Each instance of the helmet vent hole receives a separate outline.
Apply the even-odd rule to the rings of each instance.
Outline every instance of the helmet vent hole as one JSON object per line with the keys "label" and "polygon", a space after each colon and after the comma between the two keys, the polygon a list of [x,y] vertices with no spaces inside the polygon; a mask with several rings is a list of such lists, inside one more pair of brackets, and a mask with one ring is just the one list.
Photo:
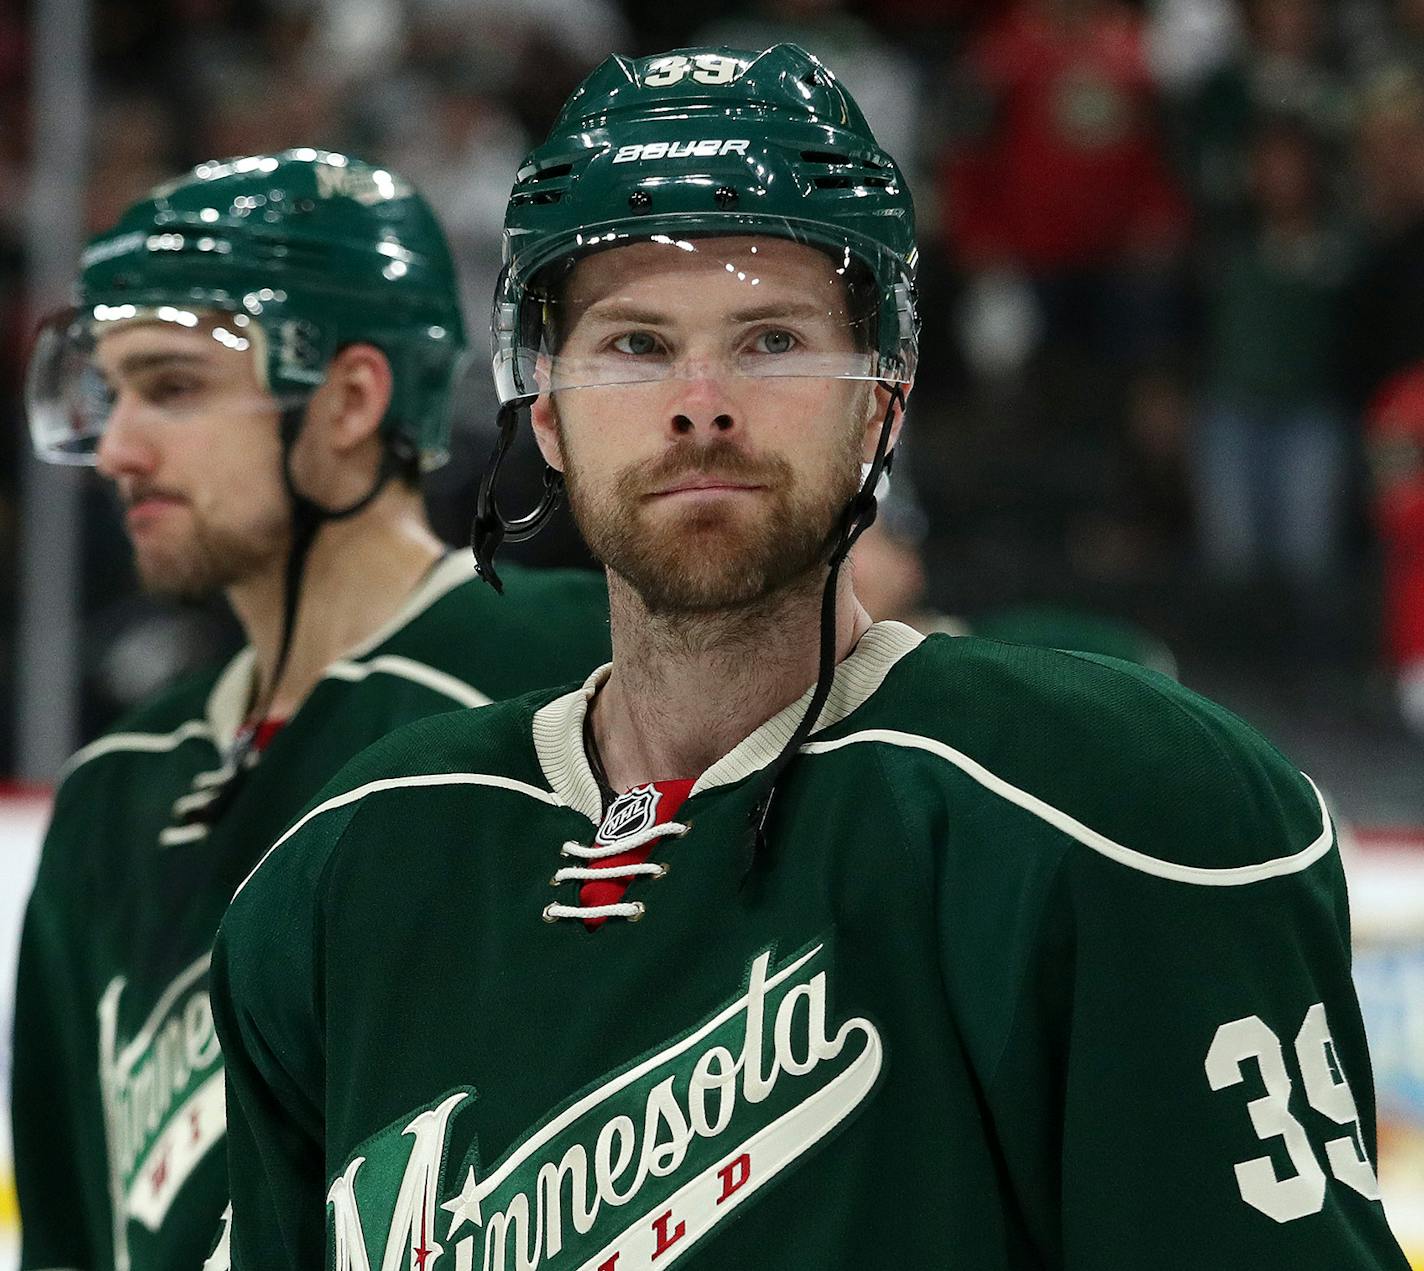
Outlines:
{"label": "helmet vent hole", "polygon": [[819,163],[837,166],[854,166],[855,160],[851,157],[842,153],[813,151],[802,151],[801,156],[804,161],[812,163]]}
{"label": "helmet vent hole", "polygon": [[573,163],[563,163],[548,166],[538,170],[528,179],[532,182],[540,182],[568,175],[572,171]]}
{"label": "helmet vent hole", "polygon": [[891,188],[891,182],[884,178],[864,176],[836,175],[815,178],[813,182],[816,189],[874,189],[887,190]]}
{"label": "helmet vent hole", "polygon": [[717,188],[714,194],[714,199],[718,207],[723,210],[728,210],[738,205],[739,197],[737,190],[732,187],[723,185]]}
{"label": "helmet vent hole", "polygon": [[628,196],[628,206],[634,211],[641,212],[649,209],[652,201],[650,196],[646,191],[636,190]]}

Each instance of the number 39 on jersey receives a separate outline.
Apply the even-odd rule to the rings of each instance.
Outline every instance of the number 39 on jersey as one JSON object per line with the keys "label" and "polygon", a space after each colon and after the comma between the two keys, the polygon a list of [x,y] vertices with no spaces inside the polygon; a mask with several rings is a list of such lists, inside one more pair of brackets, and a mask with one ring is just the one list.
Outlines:
{"label": "number 39 on jersey", "polygon": [[[1294,1084],[1279,1037],[1260,1017],[1253,1015],[1219,1026],[1204,1063],[1212,1091],[1221,1091],[1245,1083],[1253,1064],[1265,1089],[1264,1096],[1250,1101],[1245,1107],[1257,1136],[1263,1141],[1282,1140],[1295,1174],[1282,1178],[1268,1155],[1235,1164],[1235,1172],[1243,1201],[1282,1224],[1319,1212],[1325,1204],[1328,1179],[1305,1129],[1288,1108]],[[1376,1201],[1380,1195],[1376,1174],[1368,1158],[1355,1099],[1336,1053],[1323,1004],[1317,1003],[1310,1008],[1294,1040],[1295,1060],[1309,1106],[1335,1124],[1347,1128],[1346,1133],[1323,1143],[1325,1160],[1335,1180]]]}

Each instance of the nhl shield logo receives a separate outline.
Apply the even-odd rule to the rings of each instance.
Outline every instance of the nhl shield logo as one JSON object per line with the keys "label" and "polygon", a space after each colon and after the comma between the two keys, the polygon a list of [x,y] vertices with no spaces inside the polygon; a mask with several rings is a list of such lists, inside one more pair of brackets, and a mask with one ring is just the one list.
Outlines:
{"label": "nhl shield logo", "polygon": [[656,823],[658,805],[662,794],[652,783],[632,789],[618,796],[610,806],[597,836],[597,843],[611,845]]}

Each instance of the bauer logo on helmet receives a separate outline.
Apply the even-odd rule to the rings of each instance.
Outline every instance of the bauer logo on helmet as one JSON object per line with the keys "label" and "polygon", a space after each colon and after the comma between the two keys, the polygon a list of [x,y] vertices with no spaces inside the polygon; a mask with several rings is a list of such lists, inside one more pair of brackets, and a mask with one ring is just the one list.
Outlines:
{"label": "bauer logo on helmet", "polygon": [[669,159],[693,157],[717,157],[735,153],[745,155],[751,142],[745,139],[716,139],[710,138],[696,141],[659,141],[637,144],[631,144],[620,147],[614,156],[612,163],[621,163],[645,160]]}

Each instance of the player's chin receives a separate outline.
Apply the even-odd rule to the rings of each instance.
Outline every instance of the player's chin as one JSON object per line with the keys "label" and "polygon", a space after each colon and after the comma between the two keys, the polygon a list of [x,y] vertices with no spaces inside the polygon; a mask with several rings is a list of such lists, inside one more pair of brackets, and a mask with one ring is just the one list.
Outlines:
{"label": "player's chin", "polygon": [[764,578],[740,568],[720,570],[704,568],[668,572],[634,583],[649,613],[656,615],[707,615],[745,609],[763,599],[770,590]]}
{"label": "player's chin", "polygon": [[160,549],[150,546],[135,551],[135,567],[144,593],[157,598],[185,602],[197,602],[207,599],[221,589],[222,583],[197,553]]}

